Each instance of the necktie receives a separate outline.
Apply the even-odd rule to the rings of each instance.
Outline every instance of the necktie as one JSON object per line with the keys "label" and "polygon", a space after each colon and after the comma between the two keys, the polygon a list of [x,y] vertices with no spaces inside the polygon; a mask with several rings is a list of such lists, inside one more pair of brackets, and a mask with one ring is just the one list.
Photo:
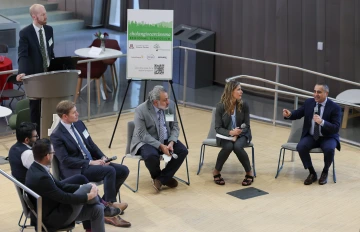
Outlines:
{"label": "necktie", "polygon": [[73,125],[71,125],[71,129],[72,129],[74,133],[79,145],[82,150],[86,155],[89,160],[93,160],[91,155],[90,153],[85,146],[82,141],[78,134],[77,134]]}
{"label": "necktie", "polygon": [[43,37],[42,29],[39,30],[40,47],[40,48],[43,61],[43,64],[44,72],[48,71],[47,70],[48,65],[47,64],[47,60],[45,48],[45,45]]}
{"label": "necktie", "polygon": [[[318,140],[320,136],[320,127],[318,123],[314,122],[314,132],[313,136],[315,140]],[[320,115],[320,107],[323,105],[319,104],[318,104],[318,115]]]}
{"label": "necktie", "polygon": [[160,110],[156,113],[158,113],[159,121],[159,140],[163,145],[164,141],[164,124],[165,126],[164,118],[162,114],[162,110]]}

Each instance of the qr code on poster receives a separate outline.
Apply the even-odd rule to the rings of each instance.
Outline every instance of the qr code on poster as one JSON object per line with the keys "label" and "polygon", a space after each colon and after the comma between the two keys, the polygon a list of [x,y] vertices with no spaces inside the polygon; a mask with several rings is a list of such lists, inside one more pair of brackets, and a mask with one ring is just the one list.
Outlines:
{"label": "qr code on poster", "polygon": [[163,75],[164,73],[164,64],[154,64],[154,74],[156,75],[160,75],[158,74]]}

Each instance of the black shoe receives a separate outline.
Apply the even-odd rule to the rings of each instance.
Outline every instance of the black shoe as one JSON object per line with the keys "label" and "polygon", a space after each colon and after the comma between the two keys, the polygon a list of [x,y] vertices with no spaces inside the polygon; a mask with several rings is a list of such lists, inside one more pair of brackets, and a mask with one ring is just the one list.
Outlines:
{"label": "black shoe", "polygon": [[304,180],[304,185],[310,185],[317,180],[317,175],[315,174],[311,174],[313,173],[309,174],[305,181]]}
{"label": "black shoe", "polygon": [[121,214],[121,209],[115,207],[107,206],[104,209],[104,217],[113,217],[118,215]]}
{"label": "black shoe", "polygon": [[321,177],[319,179],[319,184],[322,185],[326,184],[327,183],[328,173],[322,172]]}

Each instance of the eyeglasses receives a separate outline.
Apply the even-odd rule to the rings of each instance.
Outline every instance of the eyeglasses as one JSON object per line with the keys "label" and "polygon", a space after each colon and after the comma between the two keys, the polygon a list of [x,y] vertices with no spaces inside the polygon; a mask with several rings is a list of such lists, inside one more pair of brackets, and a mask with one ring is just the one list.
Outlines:
{"label": "eyeglasses", "polygon": [[39,139],[39,135],[34,135],[36,136],[31,136],[36,138]]}
{"label": "eyeglasses", "polygon": [[50,154],[55,154],[55,151],[51,151],[51,152],[48,153]]}

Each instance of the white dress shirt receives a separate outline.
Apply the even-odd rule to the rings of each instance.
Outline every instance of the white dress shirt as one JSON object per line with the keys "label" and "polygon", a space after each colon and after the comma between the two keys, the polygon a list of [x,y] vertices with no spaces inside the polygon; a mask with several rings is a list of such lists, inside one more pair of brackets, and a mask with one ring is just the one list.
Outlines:
{"label": "white dress shirt", "polygon": [[39,30],[42,29],[43,38],[45,47],[45,51],[47,60],[47,65],[49,68],[50,62],[49,56],[48,54],[47,43],[47,39],[45,34],[45,30],[44,27],[40,28],[33,24],[33,26],[36,32],[39,43],[40,46],[40,43]]}
{"label": "white dress shirt", "polygon": [[33,153],[30,146],[28,144],[22,143],[25,145],[30,149],[25,151],[21,154],[21,158],[23,166],[27,168],[28,170],[29,168],[34,161]]}

